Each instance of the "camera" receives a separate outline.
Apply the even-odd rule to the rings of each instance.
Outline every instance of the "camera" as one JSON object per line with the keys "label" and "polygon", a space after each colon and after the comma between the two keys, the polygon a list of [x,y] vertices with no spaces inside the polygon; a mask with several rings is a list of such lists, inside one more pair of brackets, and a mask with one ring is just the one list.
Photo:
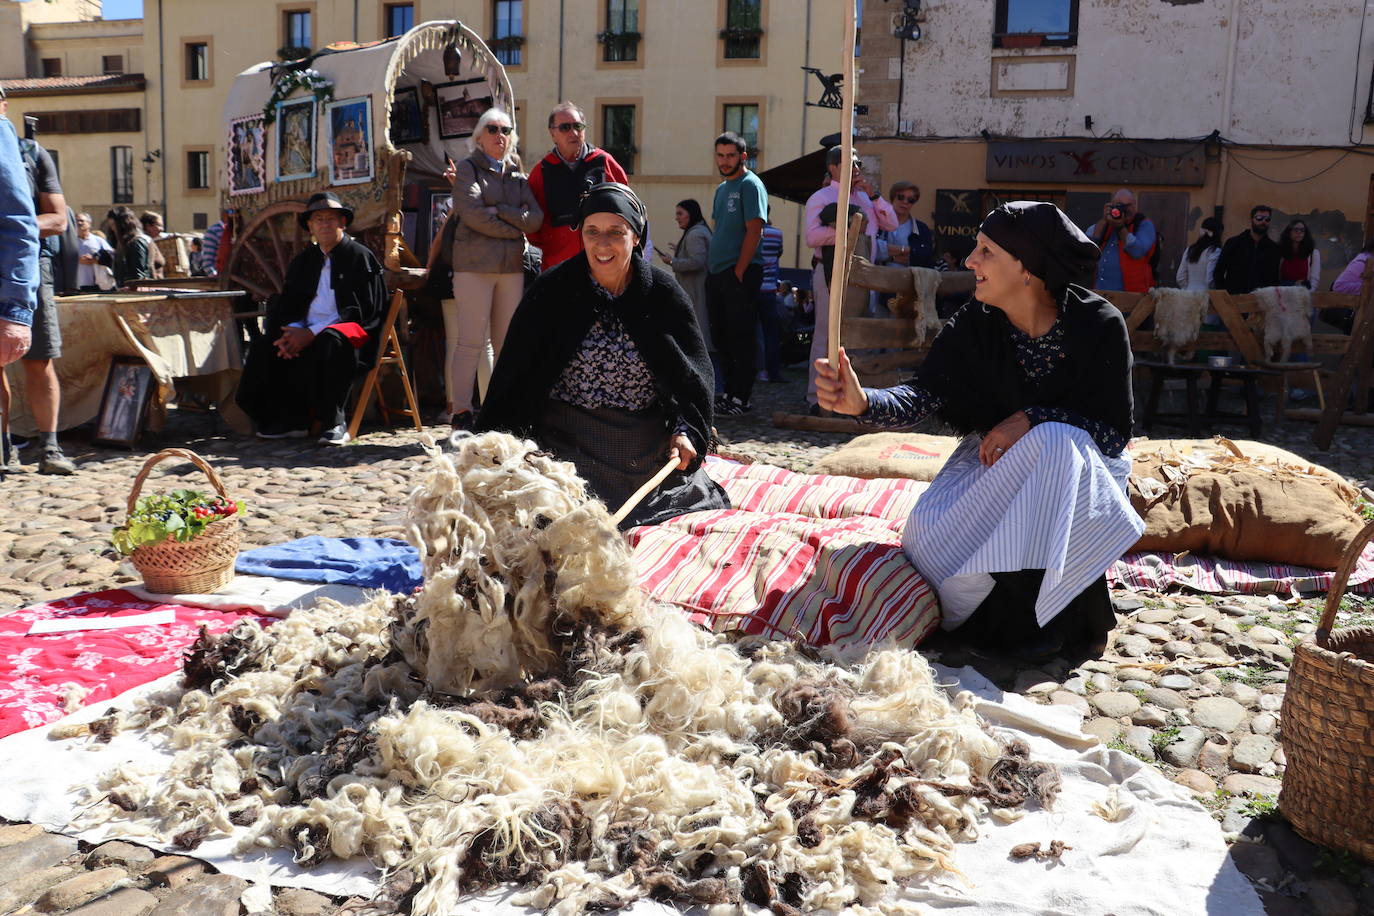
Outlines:
{"label": "camera", "polygon": [[1110,219],[1119,221],[1124,219],[1125,215],[1125,212],[1123,208],[1117,205],[1111,205],[1108,210],[1108,214]]}

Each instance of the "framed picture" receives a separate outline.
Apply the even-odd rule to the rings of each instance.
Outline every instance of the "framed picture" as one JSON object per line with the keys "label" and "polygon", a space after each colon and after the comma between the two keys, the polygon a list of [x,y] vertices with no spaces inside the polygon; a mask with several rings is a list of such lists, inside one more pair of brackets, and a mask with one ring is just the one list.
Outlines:
{"label": "framed picture", "polygon": [[265,131],[264,118],[260,115],[235,119],[230,122],[228,166],[231,196],[265,191]]}
{"label": "framed picture", "polygon": [[476,77],[468,79],[435,85],[436,101],[440,137],[445,140],[470,137],[481,115],[494,103],[484,77]]}
{"label": "framed picture", "polygon": [[390,138],[393,145],[422,143],[428,140],[428,123],[418,87],[398,88],[393,94],[390,124]]}
{"label": "framed picture", "polygon": [[329,176],[331,185],[343,185],[368,182],[373,178],[374,167],[373,142],[371,135],[371,96],[365,96],[330,102],[327,107],[326,121],[329,132]]}
{"label": "framed picture", "polygon": [[132,448],[141,433],[153,382],[153,373],[144,361],[130,357],[115,357],[108,372],[93,438],[94,442]]}
{"label": "framed picture", "polygon": [[276,107],[277,142],[276,147],[276,181],[280,182],[313,177],[316,173],[316,126],[317,102],[314,96],[279,102]]}

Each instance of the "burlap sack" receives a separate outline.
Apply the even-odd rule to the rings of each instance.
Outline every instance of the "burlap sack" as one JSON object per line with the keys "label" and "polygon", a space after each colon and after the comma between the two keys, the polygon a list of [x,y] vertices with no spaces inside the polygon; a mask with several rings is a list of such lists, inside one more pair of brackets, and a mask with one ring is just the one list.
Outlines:
{"label": "burlap sack", "polygon": [[959,439],[953,437],[906,433],[875,433],[860,436],[815,463],[809,472],[814,473],[870,479],[881,478],[902,478],[928,482],[933,479],[957,446]]}
{"label": "burlap sack", "polygon": [[1240,439],[1231,440],[1219,436],[1209,439],[1152,439],[1143,437],[1132,440],[1130,447],[1132,455],[1139,460],[1153,453],[1173,453],[1185,456],[1204,456],[1209,457],[1241,455],[1264,464],[1279,464],[1303,470],[1308,473],[1327,478],[1336,483],[1349,501],[1353,502],[1358,496],[1356,489],[1339,473],[1277,446],[1257,441]]}
{"label": "burlap sack", "polygon": [[1146,522],[1146,532],[1132,550],[1166,553],[1190,552],[1247,561],[1278,563],[1328,570],[1336,568],[1364,522],[1351,505],[1359,492],[1332,471],[1314,466],[1287,452],[1292,464],[1272,453],[1281,451],[1267,446],[1268,457],[1258,458],[1258,443],[1229,443],[1219,440],[1219,450],[1203,446],[1184,453],[1167,442],[1132,443],[1134,465],[1128,493],[1134,507]]}

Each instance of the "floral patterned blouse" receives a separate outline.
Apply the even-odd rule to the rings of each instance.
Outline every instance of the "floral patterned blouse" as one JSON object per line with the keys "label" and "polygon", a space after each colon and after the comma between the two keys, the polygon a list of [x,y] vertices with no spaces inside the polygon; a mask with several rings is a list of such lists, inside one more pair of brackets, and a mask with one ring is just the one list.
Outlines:
{"label": "floral patterned blouse", "polygon": [[[864,388],[870,407],[859,419],[866,424],[884,427],[906,427],[915,425],[943,406],[943,399],[918,385],[902,384],[891,388],[881,389]],[[1028,380],[1041,378],[1052,373],[1065,356],[1063,324],[1057,319],[1048,332],[1035,338],[1012,326],[1010,331],[1017,353],[1017,361]],[[1114,457],[1122,453],[1128,442],[1127,438],[1109,424],[1063,408],[1032,406],[1024,409],[1032,427],[1047,422],[1059,422],[1076,426],[1088,432],[1105,456]]]}
{"label": "floral patterned blouse", "polygon": [[[610,307],[616,297],[592,278],[592,287],[598,298],[594,306],[597,317],[579,348],[550,390],[549,397],[586,409],[607,408],[636,411],[653,406],[659,399],[659,392],[652,372],[640,354],[635,343]],[[679,423],[674,432],[686,433],[688,426]]]}

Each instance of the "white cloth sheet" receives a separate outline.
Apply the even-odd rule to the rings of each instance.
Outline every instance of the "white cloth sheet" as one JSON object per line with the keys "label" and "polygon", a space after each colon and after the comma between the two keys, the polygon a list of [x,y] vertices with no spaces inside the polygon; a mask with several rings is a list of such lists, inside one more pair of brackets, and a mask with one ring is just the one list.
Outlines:
{"label": "white cloth sheet", "polygon": [[[937,667],[937,677],[953,690],[967,689],[979,696],[978,713],[1001,733],[1026,739],[1035,758],[1059,764],[1064,785],[1054,811],[1033,810],[1010,826],[987,822],[978,842],[956,846],[954,861],[968,882],[951,875],[937,885],[908,888],[903,896],[935,911],[955,910],[995,916],[1070,916],[1110,913],[1120,916],[1264,916],[1257,894],[1230,860],[1217,823],[1182,789],[1134,757],[1104,747],[1079,732],[1080,715],[1067,707],[1037,705],[1020,696],[1004,694],[971,668],[950,670]],[[166,752],[137,733],[117,735],[109,745],[80,740],[50,741],[45,727],[0,739],[0,817],[34,823],[95,842],[119,837],[171,852],[168,846],[133,835],[119,821],[81,832],[69,828],[82,806],[74,787],[93,783],[99,774],[124,762],[158,767]],[[262,850],[240,859],[232,855],[235,838],[208,839],[193,853],[227,874],[278,886],[303,887],[334,895],[375,893],[380,875],[367,861],[331,862],[307,872],[292,865],[289,852]],[[1007,851],[1023,842],[1040,842],[1044,848],[1055,838],[1072,845],[1060,862],[1010,861]],[[467,900],[457,912],[464,914],[523,914],[532,912],[509,903],[509,890]],[[1113,785],[1128,815],[1112,824],[1090,813],[1091,803],[1104,800]],[[113,705],[128,706],[139,696],[175,684],[176,674],[116,698]],[[682,911],[643,900],[630,909],[631,913],[668,915]],[[89,721],[113,704],[102,703],[73,714],[62,722]]]}
{"label": "white cloth sheet", "polygon": [[979,436],[965,437],[917,504],[903,533],[903,550],[940,595],[943,628],[952,630],[969,618],[992,587],[990,573],[1043,568],[1045,572],[1035,609],[1038,622],[1044,626],[1139,539],[1145,526],[1124,495],[1131,464],[1128,452],[1117,458],[1105,458],[1086,431],[1064,423],[1050,422],[1035,426],[990,467],[978,461]]}
{"label": "white cloth sheet", "polygon": [[328,598],[346,605],[358,604],[366,600],[366,590],[353,586],[338,584],[324,584],[262,576],[238,574],[215,594],[192,594],[170,595],[154,593],[142,586],[128,586],[127,590],[140,599],[184,606],[226,610],[242,609],[269,616],[284,618],[294,609],[312,607],[321,598]]}

